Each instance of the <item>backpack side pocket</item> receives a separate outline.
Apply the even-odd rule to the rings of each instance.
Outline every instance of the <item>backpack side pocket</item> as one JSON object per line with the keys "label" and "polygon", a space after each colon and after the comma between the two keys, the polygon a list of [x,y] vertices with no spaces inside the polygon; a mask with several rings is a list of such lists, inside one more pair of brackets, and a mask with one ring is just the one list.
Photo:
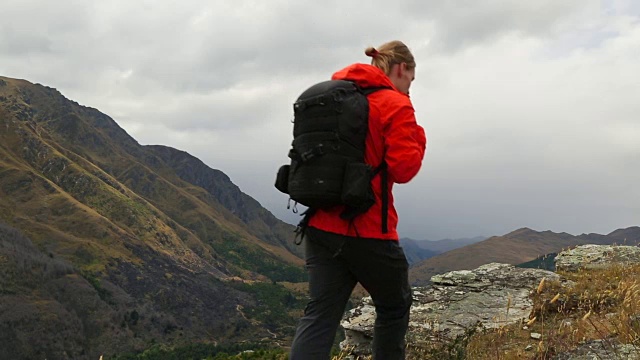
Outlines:
{"label": "backpack side pocket", "polygon": [[275,186],[278,190],[282,192],[282,193],[289,194],[288,185],[289,179],[290,165],[284,165],[279,168],[279,169],[277,173],[275,184]]}
{"label": "backpack side pocket", "polygon": [[345,172],[341,197],[344,204],[352,208],[356,208],[360,210],[360,212],[364,212],[374,204],[375,200],[371,186],[371,181],[373,174],[373,172],[370,166],[364,163],[358,162],[352,162],[347,164]]}

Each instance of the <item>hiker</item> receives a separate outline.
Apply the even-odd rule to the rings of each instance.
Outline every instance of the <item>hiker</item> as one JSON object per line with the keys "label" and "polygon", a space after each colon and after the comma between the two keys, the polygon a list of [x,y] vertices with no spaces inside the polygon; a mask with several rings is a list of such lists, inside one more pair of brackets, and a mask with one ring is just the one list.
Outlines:
{"label": "hiker", "polygon": [[298,325],[291,349],[290,360],[325,360],[329,358],[336,331],[352,291],[358,282],[369,292],[375,305],[377,315],[374,328],[373,355],[376,360],[405,359],[405,334],[407,330],[412,296],[408,280],[408,265],[396,229],[398,218],[393,204],[392,189],[394,183],[407,183],[419,172],[425,151],[426,139],[423,128],[417,124],[409,94],[409,89],[414,78],[416,64],[412,54],[405,44],[399,41],[392,41],[375,48],[367,48],[364,53],[372,59],[370,64],[353,64],[333,74],[332,79],[354,81],[361,89],[374,88],[378,89],[366,95],[369,105],[368,131],[366,135],[364,162],[373,168],[386,164],[370,181],[375,201],[367,211],[350,219],[344,219],[344,205],[314,210],[307,222],[304,237],[306,266],[309,276],[310,300]]}

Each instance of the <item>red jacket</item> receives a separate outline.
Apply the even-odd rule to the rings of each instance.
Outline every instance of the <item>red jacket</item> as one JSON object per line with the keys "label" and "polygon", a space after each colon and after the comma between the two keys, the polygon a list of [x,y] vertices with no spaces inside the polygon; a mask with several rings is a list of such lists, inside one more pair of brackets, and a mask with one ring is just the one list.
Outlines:
{"label": "red jacket", "polygon": [[328,210],[318,210],[309,221],[309,226],[328,232],[355,237],[398,240],[397,226],[398,220],[397,213],[393,204],[392,188],[394,183],[407,183],[419,172],[424,155],[426,144],[425,131],[417,123],[409,96],[396,90],[391,81],[379,68],[365,64],[354,64],[336,72],[331,78],[335,80],[349,80],[354,81],[363,88],[374,87],[388,87],[394,89],[376,91],[368,96],[370,109],[369,122],[369,130],[366,140],[365,162],[375,168],[382,163],[383,157],[387,164],[389,205],[388,210],[387,233],[382,233],[382,190],[380,173],[373,179],[372,186],[376,202],[367,212],[356,217],[351,225],[349,221],[339,218],[344,206],[338,206]]}

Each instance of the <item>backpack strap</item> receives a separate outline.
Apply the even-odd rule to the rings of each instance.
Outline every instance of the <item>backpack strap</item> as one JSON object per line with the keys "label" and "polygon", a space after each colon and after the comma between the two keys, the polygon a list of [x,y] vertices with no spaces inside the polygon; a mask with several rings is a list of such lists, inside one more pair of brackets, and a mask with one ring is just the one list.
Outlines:
{"label": "backpack strap", "polygon": [[301,163],[307,162],[314,158],[325,155],[324,146],[322,143],[314,147],[301,154],[300,154],[293,149],[291,149],[288,155],[290,159],[297,161]]}
{"label": "backpack strap", "polygon": [[299,223],[294,231],[296,235],[295,236],[294,241],[295,245],[300,245],[303,241],[308,224],[310,219],[317,210],[309,208],[301,214],[303,217]]}
{"label": "backpack strap", "polygon": [[392,88],[383,86],[375,87],[362,88],[358,86],[358,87],[362,93],[366,96],[367,96],[377,91],[385,89],[390,89]]}
{"label": "backpack strap", "polygon": [[380,172],[382,173],[381,175],[382,207],[381,213],[382,227],[382,233],[384,234],[388,233],[388,208],[389,204],[388,189],[388,176],[387,165],[384,160],[374,171],[373,176]]}
{"label": "backpack strap", "polygon": [[[388,181],[387,166],[383,156],[383,160],[381,164],[373,170],[372,179],[379,173],[382,173],[381,176],[382,205],[381,216],[382,223],[381,230],[383,234],[388,233],[388,205],[389,201],[388,192]],[[382,86],[377,87],[359,88],[362,93],[366,96],[378,91],[387,89],[392,90],[392,87]]]}
{"label": "backpack strap", "polygon": [[[389,204],[388,189],[388,180],[387,165],[383,158],[382,163],[373,171],[372,178],[381,172],[381,176],[382,206],[381,214],[382,226],[381,230],[383,234],[388,233],[388,208]],[[385,89],[392,89],[389,87],[372,87],[368,88],[360,89],[366,97],[367,96],[374,92]]]}

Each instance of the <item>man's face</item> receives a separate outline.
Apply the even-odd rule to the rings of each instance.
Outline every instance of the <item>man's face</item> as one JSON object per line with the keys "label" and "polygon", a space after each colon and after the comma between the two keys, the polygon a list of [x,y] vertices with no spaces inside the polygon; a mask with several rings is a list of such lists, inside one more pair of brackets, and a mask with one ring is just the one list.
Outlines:
{"label": "man's face", "polygon": [[409,90],[412,83],[415,78],[415,68],[410,70],[405,70],[402,77],[403,87],[403,89],[399,90],[406,94],[409,94]]}
{"label": "man's face", "polygon": [[415,78],[415,68],[409,69],[408,68],[406,63],[401,63],[393,66],[390,78],[397,90],[406,94],[409,94],[409,91],[411,84]]}

